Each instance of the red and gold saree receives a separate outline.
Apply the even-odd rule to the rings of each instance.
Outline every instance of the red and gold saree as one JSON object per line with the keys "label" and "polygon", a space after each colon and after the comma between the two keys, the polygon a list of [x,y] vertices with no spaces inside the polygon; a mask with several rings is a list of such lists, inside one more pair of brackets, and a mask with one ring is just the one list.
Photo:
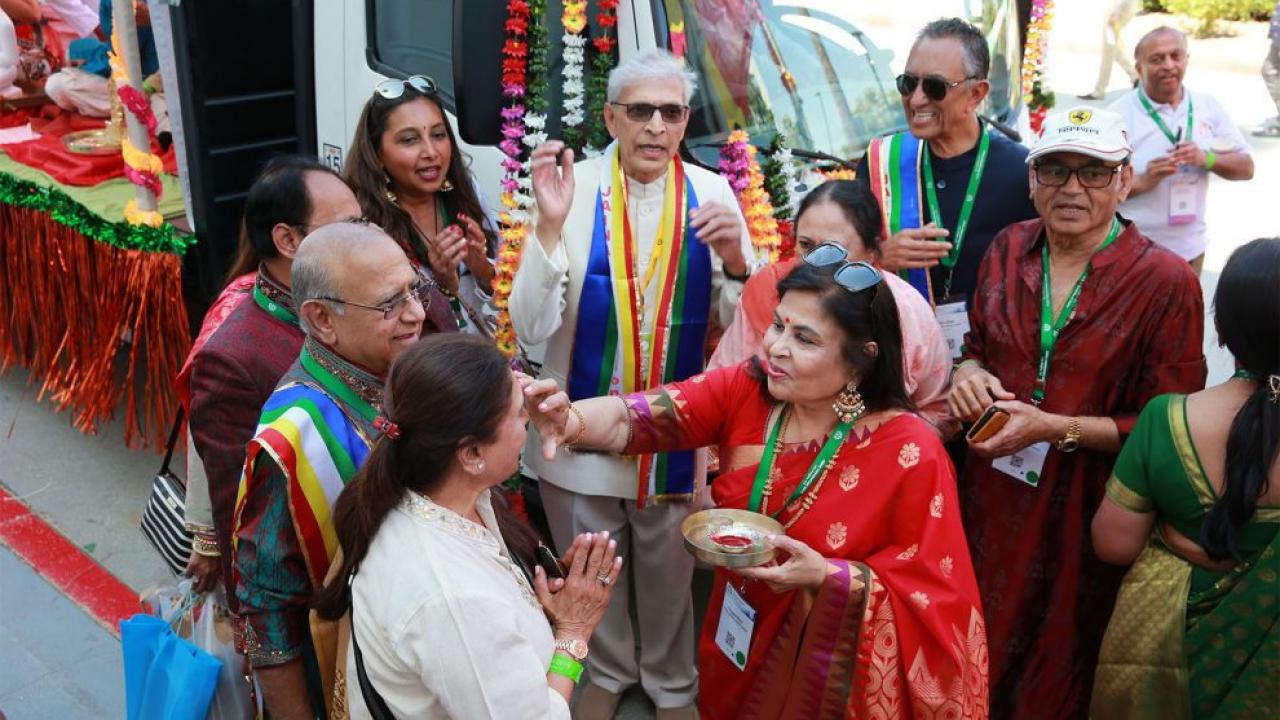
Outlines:
{"label": "red and gold saree", "polygon": [[[832,569],[819,592],[774,593],[766,586],[718,568],[699,644],[700,708],[703,718],[987,718],[987,645],[977,586],[960,520],[953,467],[933,428],[916,416],[904,412],[866,433],[855,432],[840,448],[810,510],[791,507],[777,517],[785,525],[796,520],[786,532],[824,555]],[[633,427],[627,454],[718,445],[723,471],[711,488],[719,507],[746,508],[774,404],[744,366],[720,369],[626,397]],[[728,582],[757,613],[745,669],[739,671],[714,640]],[[789,445],[776,461],[774,498],[787,498],[818,454],[819,444]]]}

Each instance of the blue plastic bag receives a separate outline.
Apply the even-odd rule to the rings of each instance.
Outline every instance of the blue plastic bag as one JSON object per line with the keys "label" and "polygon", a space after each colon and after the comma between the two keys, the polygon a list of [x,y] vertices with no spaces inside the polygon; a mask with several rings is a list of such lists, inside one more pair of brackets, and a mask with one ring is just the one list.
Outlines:
{"label": "blue plastic bag", "polygon": [[223,662],[176,635],[167,622],[151,615],[139,614],[121,622],[121,638],[124,666],[127,720],[202,720],[207,716]]}

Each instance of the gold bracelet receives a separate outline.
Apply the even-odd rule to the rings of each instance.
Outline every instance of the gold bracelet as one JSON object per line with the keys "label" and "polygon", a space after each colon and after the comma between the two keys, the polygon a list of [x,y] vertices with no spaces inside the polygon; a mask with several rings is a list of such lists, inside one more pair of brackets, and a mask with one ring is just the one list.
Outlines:
{"label": "gold bracelet", "polygon": [[193,537],[192,547],[194,552],[199,555],[206,557],[218,557],[221,555],[215,538],[206,536],[200,533],[195,533]]}
{"label": "gold bracelet", "polygon": [[586,429],[586,424],[585,419],[582,413],[572,402],[569,406],[569,410],[576,416],[579,423],[579,428],[575,435],[572,439],[565,442],[565,446],[570,448],[574,447],[581,441]]}

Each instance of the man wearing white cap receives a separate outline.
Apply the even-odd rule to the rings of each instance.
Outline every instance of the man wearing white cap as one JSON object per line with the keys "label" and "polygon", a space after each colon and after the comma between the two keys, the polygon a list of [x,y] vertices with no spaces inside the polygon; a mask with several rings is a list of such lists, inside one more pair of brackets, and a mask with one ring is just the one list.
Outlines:
{"label": "man wearing white cap", "polygon": [[976,422],[993,407],[1004,426],[980,440],[972,439],[960,482],[961,506],[987,620],[992,718],[1086,717],[1100,642],[1124,569],[1105,565],[1090,548],[1089,527],[1119,449],[1144,405],[1157,394],[1201,390],[1207,373],[1202,347],[1204,308],[1198,280],[1188,264],[1154,243],[1115,212],[1135,180],[1123,119],[1113,112],[1081,106],[1048,117],[1043,135],[1028,155],[1031,196],[1040,218],[1010,225],[994,240],[980,268],[963,357],[948,401],[956,418]]}
{"label": "man wearing white cap", "polygon": [[1123,116],[1133,150],[1134,180],[1129,196],[1120,209],[1125,217],[1133,220],[1147,237],[1180,255],[1200,273],[1207,244],[1205,210],[1209,180],[1212,175],[1228,180],[1247,180],[1253,178],[1254,166],[1248,145],[1229,115],[1212,96],[1185,88],[1183,81],[1189,60],[1185,35],[1176,29],[1162,26],[1147,33],[1135,47],[1135,60],[1141,83],[1108,107]]}

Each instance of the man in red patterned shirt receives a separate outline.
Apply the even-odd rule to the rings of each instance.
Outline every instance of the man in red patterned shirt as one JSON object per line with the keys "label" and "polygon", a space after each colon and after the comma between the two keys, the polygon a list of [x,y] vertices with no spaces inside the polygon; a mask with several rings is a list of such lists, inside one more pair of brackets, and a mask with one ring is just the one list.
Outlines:
{"label": "man in red patterned shirt", "polygon": [[1124,569],[1103,564],[1090,547],[1089,528],[1118,451],[1144,405],[1157,394],[1201,390],[1207,372],[1202,350],[1204,307],[1197,276],[1181,258],[1155,244],[1115,212],[1133,184],[1132,152],[1119,114],[1081,106],[1050,116],[1041,139],[1028,155],[1031,194],[1040,218],[1011,225],[995,238],[981,266],[962,361],[955,374],[949,405],[956,416],[971,423],[994,406],[1007,415],[1003,427],[982,442],[971,441],[960,483],[961,506],[987,621],[993,718],[1085,718],[1099,646]]}

